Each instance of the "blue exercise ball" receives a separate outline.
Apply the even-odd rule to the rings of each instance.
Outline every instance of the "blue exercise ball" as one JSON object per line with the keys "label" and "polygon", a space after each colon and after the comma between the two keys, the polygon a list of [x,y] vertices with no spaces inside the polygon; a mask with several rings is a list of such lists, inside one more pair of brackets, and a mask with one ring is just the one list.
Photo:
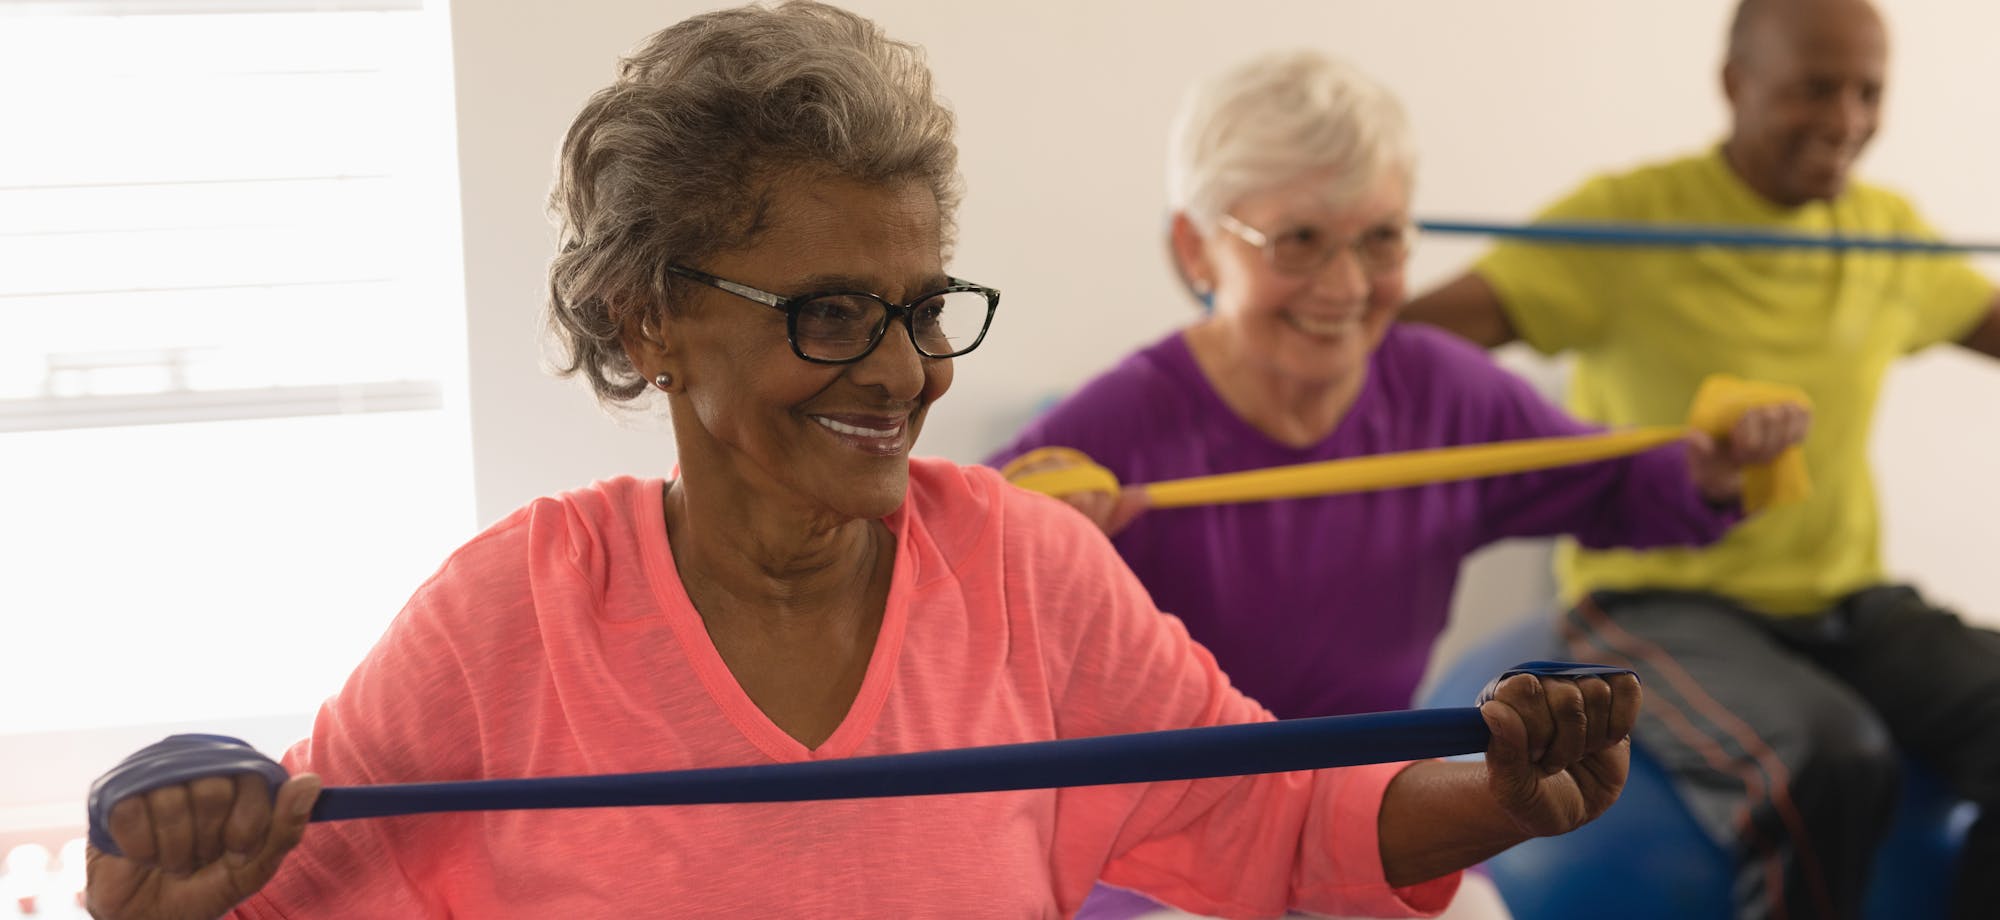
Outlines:
{"label": "blue exercise ball", "polygon": [[[1486,867],[1516,920],[1609,916],[1625,918],[1725,918],[1733,915],[1732,874],[1726,852],[1702,830],[1683,805],[1662,766],[1635,745],[1628,782],[1617,803],[1595,821],[1565,836],[1527,841],[1490,860]],[[1955,798],[1928,772],[1907,764],[1903,797],[1890,832],[1876,858],[1865,914],[1872,919],[1946,917],[1959,848],[1977,808]],[[1535,619],[1509,628],[1473,647],[1438,675],[1419,703],[1431,707],[1468,706],[1488,680],[1519,661],[1566,657],[1550,621]]]}

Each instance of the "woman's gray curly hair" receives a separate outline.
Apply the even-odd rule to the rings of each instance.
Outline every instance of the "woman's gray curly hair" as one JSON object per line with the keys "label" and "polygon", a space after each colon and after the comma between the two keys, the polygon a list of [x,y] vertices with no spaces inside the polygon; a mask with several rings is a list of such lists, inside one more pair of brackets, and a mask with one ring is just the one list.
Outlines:
{"label": "woman's gray curly hair", "polygon": [[647,387],[623,350],[622,332],[632,321],[656,321],[686,283],[666,267],[749,244],[761,223],[772,176],[800,172],[878,183],[924,181],[936,197],[948,249],[960,190],[952,113],[935,95],[921,48],[887,38],[874,23],[846,11],[808,0],[717,11],[687,19],[656,34],[621,63],[616,81],[590,97],[565,137],[549,210],[559,232],[559,247],[549,270],[548,322],[565,352],[555,367],[563,375],[583,374],[603,403],[631,400]]}

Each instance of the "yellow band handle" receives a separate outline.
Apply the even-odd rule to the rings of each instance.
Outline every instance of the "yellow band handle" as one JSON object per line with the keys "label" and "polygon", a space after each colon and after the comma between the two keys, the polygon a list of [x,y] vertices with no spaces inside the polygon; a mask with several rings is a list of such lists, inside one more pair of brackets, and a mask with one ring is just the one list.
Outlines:
{"label": "yellow band handle", "polygon": [[[1753,407],[1788,402],[1810,404],[1804,392],[1792,387],[1713,374],[1697,392],[1686,426],[1652,426],[1597,434],[1476,444],[1385,454],[1143,484],[1149,506],[1157,508],[1258,501],[1378,490],[1534,471],[1636,454],[1683,438],[1692,429],[1725,436],[1744,412]],[[1017,486],[1058,496],[1091,491],[1119,493],[1116,476],[1078,450],[1050,446],[1023,454],[1001,470]],[[1743,503],[1752,512],[1803,500],[1810,492],[1810,482],[1801,450],[1794,445],[1769,464],[1746,470]],[[1058,460],[1069,465],[1045,471],[1019,472],[1032,465]]]}
{"label": "yellow band handle", "polygon": [[[1726,435],[1748,409],[1789,402],[1810,408],[1811,400],[1803,390],[1792,386],[1744,379],[1724,374],[1714,374],[1704,379],[1689,410],[1687,426],[1719,438]],[[1746,510],[1753,512],[1802,502],[1811,494],[1811,482],[1802,447],[1793,445],[1767,464],[1746,468],[1741,501]]]}
{"label": "yellow band handle", "polygon": [[[1003,466],[1000,471],[1008,480],[1019,487],[1057,497],[1086,492],[1105,492],[1115,495],[1122,489],[1115,475],[1108,469],[1096,463],[1084,452],[1068,447],[1051,446],[1034,449],[1018,456]],[[1057,468],[1023,473],[1023,469],[1045,461],[1060,461],[1068,465]],[[1182,482],[1199,482],[1202,477]]]}

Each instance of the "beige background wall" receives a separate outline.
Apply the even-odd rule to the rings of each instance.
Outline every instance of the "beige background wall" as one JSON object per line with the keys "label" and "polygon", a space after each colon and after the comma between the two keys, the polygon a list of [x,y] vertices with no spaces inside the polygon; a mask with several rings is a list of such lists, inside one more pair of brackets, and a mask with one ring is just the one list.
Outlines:
{"label": "beige background wall", "polygon": [[[967,194],[956,272],[1006,291],[1001,317],[987,346],[961,364],[953,393],[929,421],[921,451],[971,462],[996,443],[1036,405],[1193,315],[1163,263],[1161,148],[1170,115],[1188,82],[1262,49],[1307,45],[1346,55],[1399,91],[1415,118],[1422,150],[1418,213],[1517,221],[1591,172],[1699,148],[1719,138],[1725,126],[1717,75],[1726,0],[1660,3],[1302,0],[1034,0],[1010,3],[856,0],[851,6],[929,50],[940,88],[959,113]],[[532,496],[617,472],[665,472],[672,459],[669,435],[645,419],[614,425],[578,390],[538,372],[533,334],[549,237],[541,210],[557,139],[583,97],[610,78],[615,56],[653,30],[708,3],[583,0],[565,3],[454,4],[475,465],[481,521],[489,521]],[[2000,366],[1940,352],[1913,359],[1893,378],[1877,440],[1894,570],[2000,625],[2000,585],[1988,571],[2000,546]],[[1933,0],[1888,3],[1896,50],[1885,130],[1862,166],[1867,176],[1909,192],[1946,234],[2000,237],[2000,172],[1991,167],[2000,127],[1986,40],[2000,31],[2000,5]],[[1462,589],[1456,642],[1547,604],[1543,549],[1531,544],[1482,556]],[[1412,269],[1419,286],[1452,274],[1479,251],[1476,241],[1427,239]],[[1526,354],[1505,359],[1546,382],[1552,370]]]}

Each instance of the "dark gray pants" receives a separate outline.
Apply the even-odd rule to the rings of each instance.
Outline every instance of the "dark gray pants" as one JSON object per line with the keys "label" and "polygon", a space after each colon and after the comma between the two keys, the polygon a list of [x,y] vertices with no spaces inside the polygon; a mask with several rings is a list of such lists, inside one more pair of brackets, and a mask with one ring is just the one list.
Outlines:
{"label": "dark gray pants", "polygon": [[1900,751],[1934,770],[1960,795],[1983,807],[1963,849],[1954,916],[1990,917],[2000,913],[2000,633],[1968,626],[1907,587],[1887,586],[1860,591],[1819,615],[1779,618],[1756,615],[1718,596],[1681,592],[1602,592],[1579,604],[1564,620],[1565,640],[1575,658],[1631,667],[1643,676],[1646,699],[1636,737],[1671,773],[1693,816],[1737,859],[1736,898],[1740,918],[1847,918],[1859,916],[1875,848],[1887,831],[1900,785]]}

